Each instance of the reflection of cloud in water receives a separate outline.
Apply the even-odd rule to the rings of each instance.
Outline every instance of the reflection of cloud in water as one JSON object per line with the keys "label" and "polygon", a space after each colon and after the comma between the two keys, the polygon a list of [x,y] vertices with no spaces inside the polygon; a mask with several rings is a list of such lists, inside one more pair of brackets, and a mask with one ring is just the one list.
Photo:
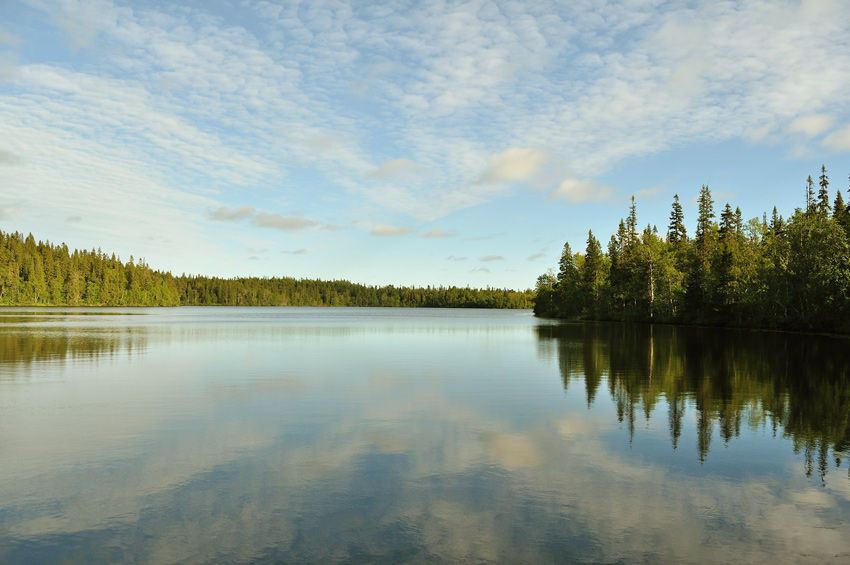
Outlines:
{"label": "reflection of cloud in water", "polygon": [[[217,426],[215,436],[180,432],[148,460],[109,479],[100,473],[78,475],[75,493],[57,492],[47,495],[63,510],[50,517],[38,516],[15,523],[6,531],[15,537],[71,534],[94,541],[105,534],[150,562],[265,559],[330,560],[396,555],[415,560],[475,561],[650,560],[694,562],[704,560],[753,562],[816,557],[827,559],[850,552],[847,526],[838,520],[841,511],[827,494],[809,487],[783,490],[769,477],[738,482],[709,477],[679,476],[658,465],[638,461],[607,449],[603,441],[584,434],[594,426],[576,413],[562,420],[542,420],[527,430],[514,430],[505,422],[411,385],[395,404],[374,406],[367,423],[349,419],[327,422],[319,435],[300,445],[295,434],[274,438],[247,425]],[[390,533],[414,554],[393,554]],[[382,422],[394,422],[401,434],[396,439]],[[286,386],[269,388],[270,394],[287,395]]]}
{"label": "reflection of cloud in water", "polygon": [[501,433],[502,434],[483,433],[480,437],[486,448],[488,454],[497,462],[506,468],[511,469],[538,467],[545,462],[545,457],[532,438],[525,435]]}
{"label": "reflection of cloud in water", "polygon": [[[547,413],[499,412],[467,392],[481,390],[429,367],[401,368],[372,360],[373,349],[359,352],[369,363],[340,375],[340,367],[327,362],[310,378],[280,360],[316,351],[261,347],[275,340],[258,339],[251,347],[220,353],[188,346],[178,351],[210,354],[164,365],[158,347],[151,347],[138,374],[124,372],[125,366],[78,374],[39,392],[20,385],[7,391],[47,412],[25,419],[3,403],[0,476],[4,529],[0,537],[0,559],[26,556],[22,543],[56,544],[53,561],[82,560],[73,548],[101,548],[103,561],[191,562],[208,561],[438,561],[567,562],[571,561],[752,562],[813,560],[840,561],[850,555],[850,486],[842,476],[827,476],[825,487],[813,487],[794,470],[778,468],[775,474],[726,478],[704,468],[689,474],[665,465],[666,451],[656,460],[617,450],[610,440],[618,424],[610,411],[586,410],[581,387],[568,391],[582,408],[571,412],[561,403]],[[443,348],[463,363],[454,333],[421,354],[423,358]],[[498,376],[505,354],[493,346],[487,376]],[[188,332],[186,343],[219,342],[207,334]],[[546,376],[560,395],[556,366],[548,366]],[[238,359],[232,368],[212,369],[222,359]],[[73,416],[74,409],[94,405],[98,410]],[[330,338],[349,340],[351,332]],[[665,399],[655,408],[663,414]]]}

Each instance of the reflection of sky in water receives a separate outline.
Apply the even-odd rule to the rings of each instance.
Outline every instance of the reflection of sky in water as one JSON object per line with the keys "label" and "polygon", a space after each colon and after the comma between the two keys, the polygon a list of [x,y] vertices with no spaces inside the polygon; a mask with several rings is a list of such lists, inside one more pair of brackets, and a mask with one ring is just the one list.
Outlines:
{"label": "reflection of sky in water", "polygon": [[[636,418],[633,436],[619,419],[604,381],[589,409],[584,384],[576,377],[564,392],[557,351],[535,336],[535,319],[518,312],[291,309],[144,309],[145,316],[57,316],[43,322],[0,324],[0,340],[43,336],[26,357],[0,363],[0,560],[45,560],[189,562],[257,560],[444,561],[769,561],[810,558],[842,562],[850,552],[850,481],[840,471],[821,478],[805,476],[789,441],[765,426],[745,426],[728,444],[716,437],[709,456],[701,464],[696,448],[696,414],[689,405],[676,451],[671,449],[665,400]],[[50,336],[62,340],[69,362],[58,362]]]}

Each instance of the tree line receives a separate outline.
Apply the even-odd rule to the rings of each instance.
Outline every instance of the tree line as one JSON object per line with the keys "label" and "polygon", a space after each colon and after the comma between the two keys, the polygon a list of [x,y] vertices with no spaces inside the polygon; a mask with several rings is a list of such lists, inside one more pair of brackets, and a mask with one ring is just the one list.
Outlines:
{"label": "tree line", "polygon": [[531,308],[533,292],[490,288],[481,289],[437,286],[417,287],[369,286],[341,280],[327,281],[286,277],[253,277],[225,278],[187,275],[175,276],[170,273],[152,269],[144,260],[122,262],[115,254],[108,255],[99,249],[70,251],[66,244],[57,245],[35,240],[32,234],[6,233],[0,230],[0,305],[89,306],[170,306],[193,305],[266,306],[387,306],[412,307]]}
{"label": "tree line", "polygon": [[674,195],[666,236],[660,235],[656,227],[649,225],[639,232],[634,197],[632,197],[627,218],[621,220],[605,251],[590,230],[584,253],[573,253],[568,243],[564,245],[557,274],[552,269],[537,279],[534,310],[538,316],[575,319],[641,321],[772,328],[850,333],[850,206],[846,205],[840,189],[831,201],[827,171],[823,165],[817,186],[810,175],[805,184],[805,205],[786,220],[773,208],[772,215],[744,220],[740,209],[726,203],[717,219],[709,186],[702,186],[698,198],[698,215],[693,236],[689,236],[678,195]]}

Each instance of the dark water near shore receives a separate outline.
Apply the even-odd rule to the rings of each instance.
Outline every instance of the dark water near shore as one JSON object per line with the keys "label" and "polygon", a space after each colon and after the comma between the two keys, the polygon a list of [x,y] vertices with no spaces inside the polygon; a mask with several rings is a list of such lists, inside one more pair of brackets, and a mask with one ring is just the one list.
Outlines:
{"label": "dark water near shore", "polygon": [[527,311],[292,308],[182,308],[170,309],[0,309],[0,562],[190,562],[746,562],[850,562],[850,340],[845,338],[618,324],[562,324],[536,319]]}

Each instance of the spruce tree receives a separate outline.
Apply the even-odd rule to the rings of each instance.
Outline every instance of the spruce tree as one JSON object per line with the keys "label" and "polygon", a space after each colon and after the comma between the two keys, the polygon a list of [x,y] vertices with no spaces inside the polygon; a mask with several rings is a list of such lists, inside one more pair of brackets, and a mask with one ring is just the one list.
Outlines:
{"label": "spruce tree", "polygon": [[672,243],[679,245],[687,240],[687,235],[684,223],[684,216],[682,207],[679,201],[678,194],[675,194],[670,217],[670,223],[668,227],[668,231],[667,240]]}
{"label": "spruce tree", "polygon": [[710,234],[712,226],[712,220],[715,216],[713,209],[713,202],[710,191],[707,185],[702,185],[698,199],[698,216],[695,237],[698,243],[704,242],[705,238]]}
{"label": "spruce tree", "polygon": [[833,205],[833,218],[846,232],[850,232],[850,213],[845,206],[842,194],[840,190],[838,190]]}
{"label": "spruce tree", "polygon": [[724,210],[721,214],[721,218],[719,232],[723,240],[727,239],[736,232],[736,224],[737,224],[734,212],[733,212],[729,203],[726,203]]}
{"label": "spruce tree", "polygon": [[809,175],[806,182],[806,213],[813,211],[815,203],[814,188],[814,182],[811,176]]}
{"label": "spruce tree", "polygon": [[822,165],[822,173],[819,179],[819,183],[820,189],[818,195],[817,209],[819,216],[828,217],[830,210],[829,194],[828,190],[829,182],[826,172],[825,165]]}
{"label": "spruce tree", "polygon": [[564,245],[559,262],[559,271],[557,275],[557,281],[561,284],[575,284],[578,272],[570,245],[567,241]]}
{"label": "spruce tree", "polygon": [[626,224],[628,241],[626,242],[629,246],[636,242],[637,238],[636,209],[635,198],[631,195],[630,202],[629,213]]}
{"label": "spruce tree", "polygon": [[596,312],[598,304],[599,294],[599,289],[602,278],[602,267],[603,257],[600,242],[596,239],[591,230],[589,229],[586,249],[582,271],[582,284],[587,306],[591,316]]}

